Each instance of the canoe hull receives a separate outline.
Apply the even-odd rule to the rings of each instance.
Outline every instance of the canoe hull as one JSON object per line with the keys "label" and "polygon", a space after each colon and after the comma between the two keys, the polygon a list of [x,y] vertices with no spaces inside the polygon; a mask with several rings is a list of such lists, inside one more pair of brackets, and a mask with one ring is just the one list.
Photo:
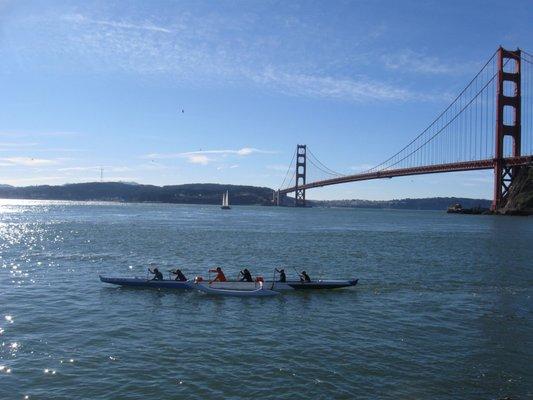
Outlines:
{"label": "canoe hull", "polygon": [[137,278],[130,278],[110,277],[100,276],[100,280],[105,283],[108,283],[125,287],[159,288],[172,289],[191,289],[194,283],[189,281],[161,280],[148,280],[150,279],[135,277]]}
{"label": "canoe hull", "polygon": [[265,282],[265,286],[274,290],[319,290],[336,289],[349,287],[357,285],[358,279],[352,280],[320,280],[308,282],[293,281],[281,282]]}
{"label": "canoe hull", "polygon": [[[310,282],[291,281],[283,282],[264,281],[264,288],[276,291],[308,290],[313,290],[336,289],[354,286],[359,282],[356,278],[352,280],[318,280]],[[212,282],[209,286],[215,289],[238,290],[251,290],[259,288],[259,283],[255,282],[228,281],[226,282]]]}
{"label": "canoe hull", "polygon": [[222,296],[245,297],[269,297],[279,295],[279,292],[264,288],[262,285],[257,288],[245,289],[230,289],[216,288],[211,285],[207,283],[200,283],[195,286],[200,291],[210,295]]}

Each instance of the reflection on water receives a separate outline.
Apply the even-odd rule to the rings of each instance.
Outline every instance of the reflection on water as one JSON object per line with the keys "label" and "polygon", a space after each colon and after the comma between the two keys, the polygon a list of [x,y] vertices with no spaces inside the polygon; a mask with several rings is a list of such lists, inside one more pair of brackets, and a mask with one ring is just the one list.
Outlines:
{"label": "reflection on water", "polygon": [[[201,206],[0,200],[0,368],[0,398],[73,398],[120,398],[131,399],[158,398],[354,398],[390,399],[405,398],[468,398],[533,397],[531,383],[531,295],[533,249],[530,244],[533,230],[532,219],[452,215],[437,212],[239,207],[223,213],[216,206]],[[208,268],[221,264],[230,278],[247,266],[253,273],[269,277],[275,267],[284,266],[287,271],[306,269],[311,275],[361,279],[356,289],[315,293],[296,293],[270,298],[213,298],[194,292],[138,290],[109,287],[98,282],[98,273],[144,276],[149,262],[155,262],[162,271],[178,266],[190,276],[205,275]]]}

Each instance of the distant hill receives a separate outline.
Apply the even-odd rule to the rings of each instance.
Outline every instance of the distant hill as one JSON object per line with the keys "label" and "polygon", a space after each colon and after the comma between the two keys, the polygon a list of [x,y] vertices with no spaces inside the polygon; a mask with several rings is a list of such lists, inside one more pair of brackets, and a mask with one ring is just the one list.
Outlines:
{"label": "distant hill", "polygon": [[400,199],[379,201],[361,200],[341,200],[319,201],[310,201],[311,206],[328,207],[372,208],[385,209],[403,209],[426,210],[446,210],[448,206],[458,203],[464,208],[472,208],[476,207],[485,208],[490,208],[491,200],[481,199],[460,198],[452,197],[436,197],[438,198]]}
{"label": "distant hill", "polygon": [[[18,187],[0,184],[0,198],[24,199],[89,201],[148,202],[195,204],[220,204],[223,193],[227,190],[230,196],[230,203],[236,205],[271,205],[273,190],[266,187],[214,184],[190,184],[166,186],[145,185],[128,182],[93,182],[89,183],[68,184],[57,186],[42,185],[38,186]],[[465,208],[480,207],[490,207],[490,200],[448,197],[440,198],[407,199],[378,201],[362,200],[341,200],[319,201],[308,200],[308,204],[313,207],[342,207],[388,209],[442,210],[446,210],[449,205],[459,203]],[[293,205],[293,198],[283,196],[282,203],[289,206]]]}
{"label": "distant hill", "polygon": [[0,198],[63,200],[88,201],[152,202],[170,203],[217,204],[221,203],[222,193],[228,190],[231,204],[250,205],[256,205],[271,204],[272,196],[272,189],[263,187],[211,184],[190,184],[166,186],[143,185],[139,184],[118,182],[93,182],[89,183],[67,184],[59,186],[43,185],[39,186],[17,187],[0,185]]}

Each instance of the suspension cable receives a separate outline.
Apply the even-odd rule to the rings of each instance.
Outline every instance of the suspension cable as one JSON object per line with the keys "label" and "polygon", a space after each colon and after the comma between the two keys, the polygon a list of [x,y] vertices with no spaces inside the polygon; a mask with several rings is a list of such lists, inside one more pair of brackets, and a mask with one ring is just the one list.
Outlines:
{"label": "suspension cable", "polygon": [[281,184],[279,188],[280,189],[282,189],[285,182],[289,173],[292,168],[292,166],[294,159],[296,155],[296,150],[293,154],[292,158],[289,164],[289,166],[282,183]]}
{"label": "suspension cable", "polygon": [[316,155],[310,150],[309,146],[308,145],[307,150],[309,153],[315,160],[318,163],[324,168],[329,171],[330,171],[329,174],[332,175],[344,176],[346,174],[339,173],[335,171],[328,167],[320,161]]}
{"label": "suspension cable", "polygon": [[335,174],[333,174],[323,169],[316,164],[314,163],[312,158],[308,158],[308,161],[315,167],[320,171],[328,175],[332,176],[339,176]]}
{"label": "suspension cable", "polygon": [[[443,131],[447,127],[463,113],[473,102],[484,90],[494,79],[498,73],[497,71],[488,82],[483,86],[481,90],[478,91],[470,101],[463,106],[455,116],[432,136],[423,143],[417,148],[393,164],[389,165],[389,168],[396,165],[419,150],[421,148],[431,141]],[[509,60],[503,65],[505,66]]]}
{"label": "suspension cable", "polygon": [[381,163],[363,172],[370,172],[377,169],[391,160],[406,149],[424,134],[449,110],[466,91],[479,76],[482,72],[493,59],[498,51],[497,49],[491,56],[488,60],[474,77],[467,85],[456,97],[445,110],[440,113],[423,131],[400,150],[393,155],[389,158]]}

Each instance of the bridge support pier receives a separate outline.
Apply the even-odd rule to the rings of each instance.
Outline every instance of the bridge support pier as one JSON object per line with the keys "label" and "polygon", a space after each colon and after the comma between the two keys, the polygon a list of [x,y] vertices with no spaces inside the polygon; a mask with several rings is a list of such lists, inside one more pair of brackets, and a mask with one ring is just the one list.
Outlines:
{"label": "bridge support pier", "polygon": [[274,205],[279,206],[280,206],[280,202],[281,202],[280,198],[281,196],[279,188],[278,190],[273,191],[273,199],[272,201]]}
{"label": "bridge support pier", "polygon": [[[512,51],[506,50],[500,47],[497,54],[498,64],[498,68],[496,102],[496,121],[495,144],[494,171],[494,194],[492,206],[492,210],[495,211],[505,206],[508,197],[509,189],[518,172],[519,167],[506,165],[504,160],[507,154],[504,154],[504,140],[506,136],[512,137],[512,157],[520,157],[521,153],[521,50]],[[515,64],[511,72],[507,72],[503,69],[507,63]],[[513,93],[509,94],[504,91],[504,86],[513,88]],[[510,125],[506,119],[512,114],[512,120]],[[507,106],[509,111],[505,112]]]}
{"label": "bridge support pier", "polygon": [[306,184],[306,145],[297,145],[296,162],[295,188],[295,207],[306,207],[305,190],[300,188],[300,187]]}

